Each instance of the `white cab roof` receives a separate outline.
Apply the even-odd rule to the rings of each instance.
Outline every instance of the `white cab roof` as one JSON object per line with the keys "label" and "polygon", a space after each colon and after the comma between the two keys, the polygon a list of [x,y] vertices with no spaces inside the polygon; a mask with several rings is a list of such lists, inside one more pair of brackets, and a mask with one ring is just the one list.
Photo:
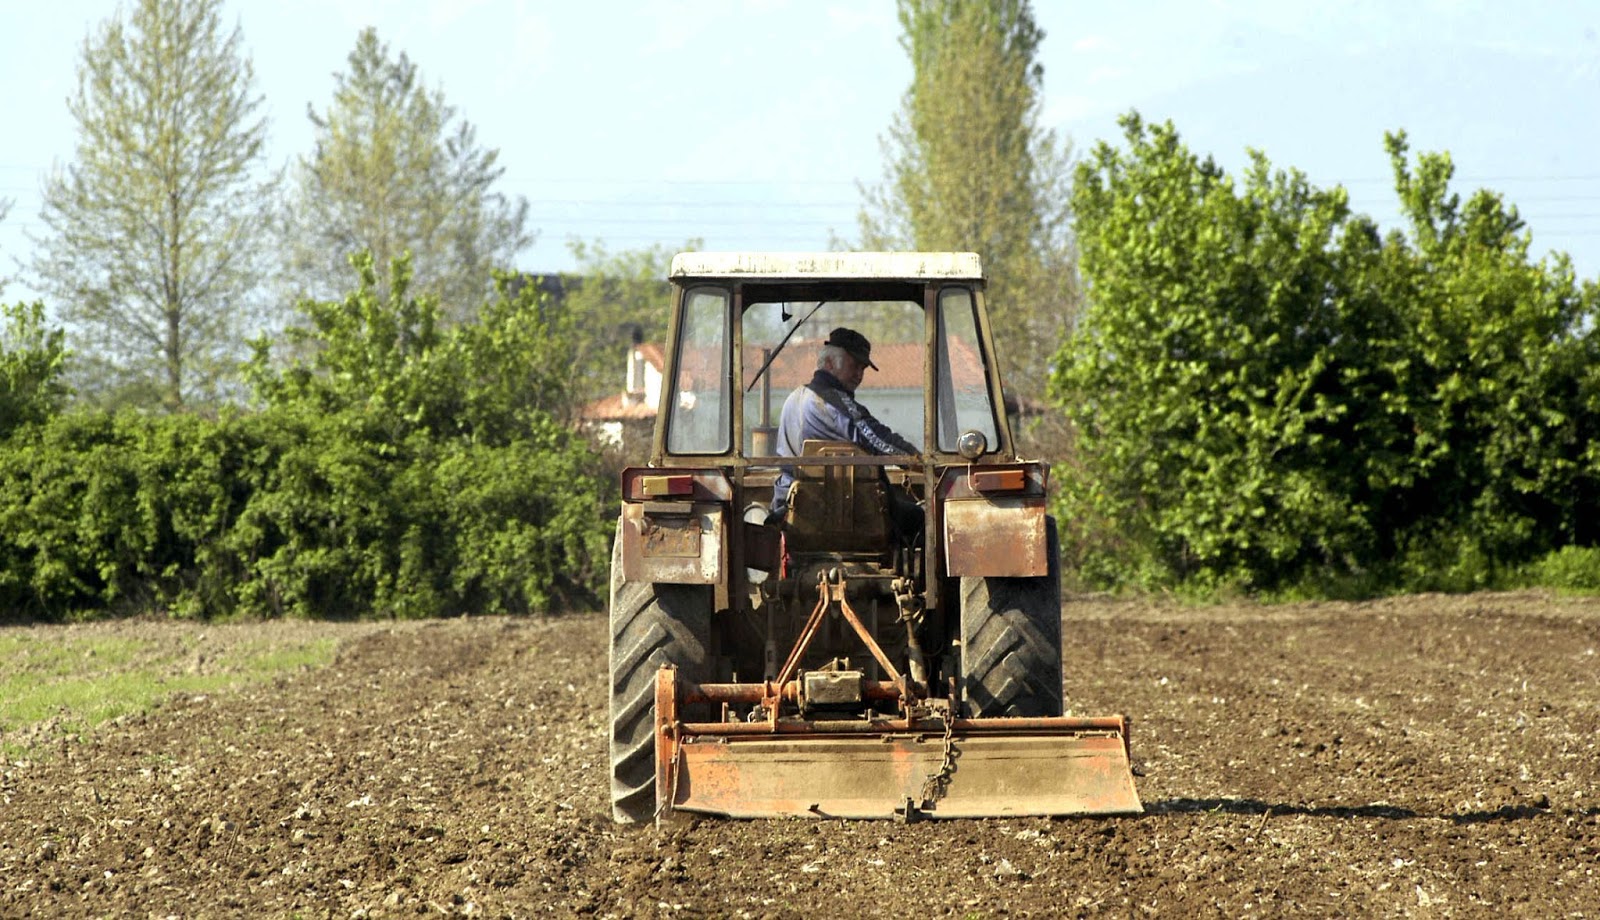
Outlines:
{"label": "white cab roof", "polygon": [[785,279],[815,278],[920,280],[925,279],[982,279],[979,256],[974,253],[937,252],[689,252],[676,255],[672,260],[670,274],[672,278],[697,277],[731,277]]}

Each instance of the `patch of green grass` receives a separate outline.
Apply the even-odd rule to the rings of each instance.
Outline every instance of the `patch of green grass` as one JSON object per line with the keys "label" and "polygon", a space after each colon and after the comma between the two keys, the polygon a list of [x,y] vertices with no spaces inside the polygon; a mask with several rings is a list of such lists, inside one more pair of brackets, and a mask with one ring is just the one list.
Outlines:
{"label": "patch of green grass", "polygon": [[269,637],[238,642],[207,641],[203,635],[109,636],[71,636],[49,628],[0,631],[0,660],[7,664],[0,676],[0,751],[7,759],[30,755],[44,741],[83,734],[116,717],[149,711],[174,694],[217,693],[284,673],[323,666],[332,660],[337,642],[332,636],[281,641]]}
{"label": "patch of green grass", "polygon": [[300,645],[262,649],[255,648],[245,664],[251,673],[261,676],[269,676],[284,671],[320,667],[332,661],[337,642],[332,637],[319,639]]}
{"label": "patch of green grass", "polygon": [[8,670],[20,670],[27,675],[62,676],[83,670],[86,664],[106,668],[121,668],[137,656],[140,650],[139,643],[125,639],[106,638],[80,639],[58,643],[46,643],[28,639],[26,631],[0,639],[0,659],[8,662]]}
{"label": "patch of green grass", "polygon": [[175,693],[198,693],[218,690],[240,683],[239,675],[223,674],[168,676],[138,670],[115,672],[92,676],[70,677],[18,689],[0,683],[0,693],[6,700],[0,707],[0,728],[9,729],[57,717],[64,723],[89,728],[120,716],[147,710],[160,699]]}

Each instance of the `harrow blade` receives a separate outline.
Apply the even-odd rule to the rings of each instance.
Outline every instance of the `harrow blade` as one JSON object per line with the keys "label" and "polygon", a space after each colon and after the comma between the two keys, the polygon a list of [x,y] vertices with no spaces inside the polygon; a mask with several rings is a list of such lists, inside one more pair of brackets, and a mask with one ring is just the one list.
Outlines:
{"label": "harrow blade", "polygon": [[733,817],[942,818],[1136,814],[1142,812],[1122,739],[1112,734],[1018,735],[964,732],[952,735],[953,767],[944,783],[930,781],[940,774],[945,745],[941,734],[708,737],[688,737],[677,747],[677,774],[672,786],[672,809]]}
{"label": "harrow blade", "polygon": [[738,696],[741,685],[677,685],[671,669],[663,669],[656,685],[658,815],[679,811],[743,818],[800,817],[839,818],[958,818],[1139,814],[1143,810],[1132,779],[1126,720],[1122,716],[1035,718],[955,718],[947,726],[941,718],[867,720],[859,719],[685,723],[677,720],[678,700]]}

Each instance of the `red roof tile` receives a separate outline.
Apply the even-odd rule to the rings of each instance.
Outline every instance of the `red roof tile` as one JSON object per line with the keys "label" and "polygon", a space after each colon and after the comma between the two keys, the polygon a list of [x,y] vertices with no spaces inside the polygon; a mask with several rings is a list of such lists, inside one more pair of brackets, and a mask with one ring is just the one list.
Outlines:
{"label": "red roof tile", "polygon": [[[924,347],[920,342],[884,343],[873,348],[873,358],[880,371],[868,370],[862,386],[869,389],[916,389],[922,386],[924,371]],[[774,392],[785,393],[810,380],[816,367],[817,343],[795,343],[781,351],[768,369]],[[586,405],[579,413],[580,417],[592,420],[648,419],[655,415],[655,409],[641,402],[624,406],[624,394],[616,394]],[[714,355],[703,351],[686,354],[682,372],[693,380],[713,375]],[[970,378],[982,372],[975,351],[963,343],[956,343],[953,354],[960,376]],[[750,386],[762,365],[761,348],[747,345],[744,361],[745,385]],[[643,356],[659,369],[664,363],[662,347],[653,342],[637,346]]]}
{"label": "red roof tile", "polygon": [[662,346],[656,343],[642,343],[635,347],[642,357],[651,365],[659,371],[664,369],[664,356]]}
{"label": "red roof tile", "polygon": [[619,393],[588,403],[578,411],[579,417],[589,421],[653,420],[656,414],[656,408],[640,399],[624,404],[626,394]]}
{"label": "red roof tile", "polygon": [[[920,388],[923,375],[923,347],[916,343],[892,343],[874,347],[872,356],[880,371],[867,370],[863,385],[872,388]],[[774,389],[790,390],[809,381],[815,371],[818,346],[807,342],[783,349],[768,369]],[[761,367],[762,356],[759,348],[747,347],[744,363],[745,385],[749,385]]]}

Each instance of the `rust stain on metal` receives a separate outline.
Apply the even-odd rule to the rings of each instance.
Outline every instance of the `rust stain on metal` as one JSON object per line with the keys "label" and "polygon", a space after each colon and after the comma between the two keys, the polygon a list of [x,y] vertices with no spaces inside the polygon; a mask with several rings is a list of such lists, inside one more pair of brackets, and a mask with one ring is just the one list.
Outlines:
{"label": "rust stain on metal", "polygon": [[725,521],[720,506],[709,503],[625,503],[623,507],[622,556],[624,577],[627,581],[686,584],[716,584],[723,567]]}
{"label": "rust stain on metal", "polygon": [[698,557],[700,553],[701,530],[698,518],[687,513],[681,516],[648,515],[642,520],[641,536],[644,555],[658,557]]}
{"label": "rust stain on metal", "polygon": [[988,500],[954,500],[946,503],[943,514],[948,571],[953,576],[1011,577],[1031,577],[1045,575],[1050,571],[1046,545],[1046,510],[1042,499],[1015,498]]}
{"label": "rust stain on metal", "polygon": [[676,798],[676,782],[679,764],[678,721],[676,682],[676,668],[665,666],[658,670],[655,689],[655,749],[657,804],[656,815],[658,819],[669,809],[668,804]]}
{"label": "rust stain on metal", "polygon": [[1019,491],[1025,487],[1025,472],[1020,467],[995,470],[975,470],[970,475],[971,488],[979,492],[1004,491]]}

